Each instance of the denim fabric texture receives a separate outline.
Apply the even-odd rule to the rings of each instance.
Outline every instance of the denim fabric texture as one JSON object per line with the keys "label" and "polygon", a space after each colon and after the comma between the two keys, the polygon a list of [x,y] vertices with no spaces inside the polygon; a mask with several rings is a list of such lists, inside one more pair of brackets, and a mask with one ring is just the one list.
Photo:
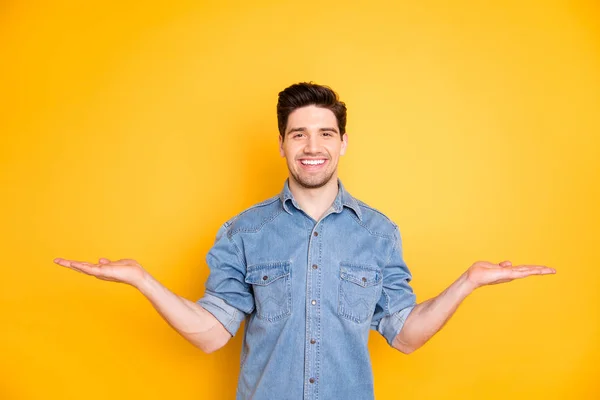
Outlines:
{"label": "denim fabric texture", "polygon": [[330,208],[318,222],[303,212],[293,197],[287,180],[279,195],[251,207],[225,223],[218,231],[216,241],[206,257],[210,271],[204,296],[196,302],[217,318],[231,334],[235,335],[241,324],[245,320],[237,394],[237,400],[315,400],[348,399],[365,400],[374,398],[372,369],[367,344],[370,330],[376,330],[391,344],[415,305],[416,298],[410,285],[411,275],[403,259],[399,228],[383,214],[352,197],[338,179],[338,194]]}

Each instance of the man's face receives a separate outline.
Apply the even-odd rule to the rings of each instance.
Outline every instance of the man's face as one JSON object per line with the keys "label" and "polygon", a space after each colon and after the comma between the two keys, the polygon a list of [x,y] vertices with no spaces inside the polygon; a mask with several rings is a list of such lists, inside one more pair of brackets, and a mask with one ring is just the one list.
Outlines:
{"label": "man's face", "polygon": [[285,132],[285,140],[279,137],[281,155],[286,158],[290,175],[297,183],[306,188],[318,188],[323,186],[333,178],[337,179],[337,168],[339,157],[345,154],[347,143],[347,135],[340,136],[337,120],[333,112],[327,109],[312,105],[296,109],[289,115]]}

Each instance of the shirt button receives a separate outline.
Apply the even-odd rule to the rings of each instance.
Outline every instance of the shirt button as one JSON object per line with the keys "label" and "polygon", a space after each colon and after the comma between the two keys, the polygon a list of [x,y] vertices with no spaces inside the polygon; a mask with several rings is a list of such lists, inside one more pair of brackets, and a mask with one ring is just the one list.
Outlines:
{"label": "shirt button", "polygon": [[311,339],[310,342],[311,344],[315,344],[316,342],[316,340],[315,339]]}
{"label": "shirt button", "polygon": [[319,267],[315,264],[313,264],[312,267],[313,269],[317,269]]}
{"label": "shirt button", "polygon": [[315,237],[318,236],[318,232],[315,231],[313,234]]}
{"label": "shirt button", "polygon": [[315,379],[314,378],[310,378],[309,381],[310,383],[314,383],[315,381]]}
{"label": "shirt button", "polygon": [[266,280],[268,279],[268,276],[264,275],[266,276],[262,276],[264,277],[261,279]]}
{"label": "shirt button", "polygon": [[362,281],[365,282],[367,281],[367,278],[366,277],[362,277]]}
{"label": "shirt button", "polygon": [[316,300],[312,300],[311,303],[312,305],[316,305],[317,301],[316,303]]}

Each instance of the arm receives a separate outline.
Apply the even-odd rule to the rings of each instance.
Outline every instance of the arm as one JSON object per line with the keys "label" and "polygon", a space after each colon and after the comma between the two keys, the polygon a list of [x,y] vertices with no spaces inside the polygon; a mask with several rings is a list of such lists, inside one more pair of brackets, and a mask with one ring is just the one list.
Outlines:
{"label": "arm", "polygon": [[105,258],[101,258],[98,264],[56,258],[55,263],[104,280],[125,283],[137,288],[152,304],[165,321],[186,339],[206,353],[210,353],[224,346],[232,336],[215,317],[201,306],[171,292],[155,279],[134,260],[126,259],[115,261],[111,261]]}
{"label": "arm", "polygon": [[403,353],[408,354],[422,346],[436,333],[440,330],[454,313],[462,301],[477,288],[487,285],[507,282],[532,275],[553,274],[555,270],[544,266],[530,265],[524,265],[514,266],[508,261],[497,264],[481,261],[474,264],[444,291],[440,295],[416,305],[407,318],[401,330],[394,338],[392,346]]}
{"label": "arm", "polygon": [[210,353],[215,351],[224,346],[232,336],[219,321],[209,312],[199,305],[173,293],[166,288],[150,275],[146,274],[144,279],[139,282],[137,286],[138,290],[151,302],[154,307],[167,323],[178,332],[181,336],[206,353]]}
{"label": "arm", "polygon": [[400,332],[395,336],[392,346],[403,353],[408,354],[425,344],[431,337],[441,329],[454,313],[460,304],[473,290],[464,274],[439,295],[416,305],[407,318]]}

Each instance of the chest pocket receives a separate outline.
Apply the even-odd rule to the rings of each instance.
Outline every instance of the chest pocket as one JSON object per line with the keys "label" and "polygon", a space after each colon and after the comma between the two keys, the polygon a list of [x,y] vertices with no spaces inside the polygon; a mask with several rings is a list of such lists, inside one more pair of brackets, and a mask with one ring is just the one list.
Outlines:
{"label": "chest pocket", "polygon": [[347,263],[340,263],[340,276],[338,298],[338,315],[348,319],[357,323],[363,323],[371,318],[374,312],[375,306],[381,294],[383,275],[379,267],[367,265],[359,265]]}
{"label": "chest pocket", "polygon": [[271,322],[276,321],[290,315],[291,311],[291,298],[290,261],[283,261],[281,262],[272,262],[248,266],[246,275],[245,282],[252,285],[257,318]]}

